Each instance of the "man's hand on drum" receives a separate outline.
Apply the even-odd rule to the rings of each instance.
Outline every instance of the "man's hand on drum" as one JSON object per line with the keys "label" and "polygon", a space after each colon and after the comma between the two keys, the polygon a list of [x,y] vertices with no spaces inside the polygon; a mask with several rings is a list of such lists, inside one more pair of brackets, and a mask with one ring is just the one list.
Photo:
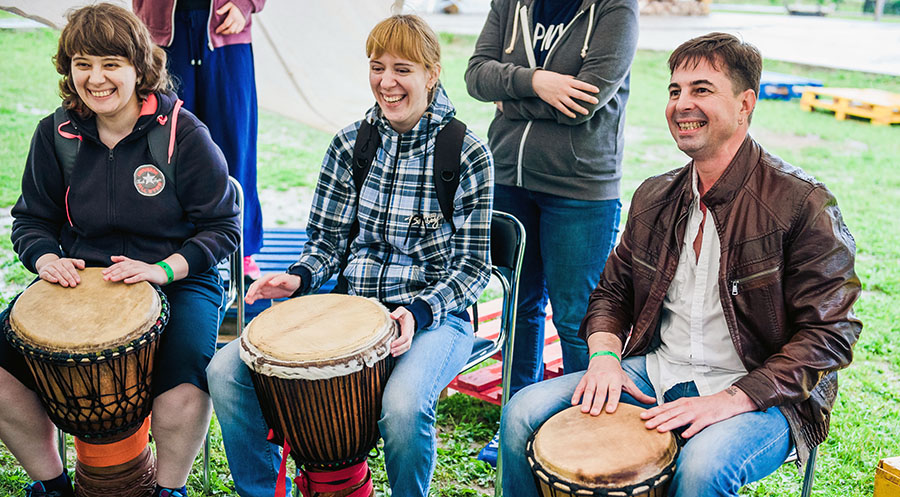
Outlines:
{"label": "man's hand on drum", "polygon": [[251,305],[259,299],[276,299],[289,297],[300,288],[302,281],[300,277],[289,273],[268,273],[255,281],[249,288],[245,297],[245,302]]}
{"label": "man's hand on drum", "polygon": [[689,438],[698,433],[706,427],[739,414],[756,410],[756,406],[750,398],[741,390],[733,385],[716,394],[696,397],[684,397],[672,402],[668,402],[641,413],[641,418],[647,420],[645,424],[648,429],[656,429],[660,432],[665,432],[684,426],[689,425],[687,429],[680,435],[684,438]]}
{"label": "man's hand on drum", "polygon": [[606,402],[606,412],[612,413],[616,410],[622,391],[626,392],[640,402],[648,404],[654,403],[656,399],[647,395],[640,391],[631,379],[624,371],[616,358],[607,355],[594,357],[590,362],[587,370],[577,386],[571,400],[572,405],[581,404],[581,411],[595,416],[601,413]]}
{"label": "man's hand on drum", "polygon": [[584,115],[589,113],[587,109],[577,102],[579,100],[595,106],[600,101],[592,95],[599,92],[599,88],[589,83],[576,79],[571,75],[558,73],[553,71],[539,69],[532,74],[532,86],[538,97],[570,118],[575,118],[577,113]]}
{"label": "man's hand on drum", "polygon": [[397,357],[405,353],[410,349],[416,326],[415,319],[412,313],[404,307],[399,307],[391,313],[390,317],[396,321],[399,327],[400,333],[399,337],[394,340],[391,345],[391,356]]}
{"label": "man's hand on drum", "polygon": [[[131,284],[144,281],[160,285],[164,285],[168,283],[168,274],[162,267],[156,264],[150,264],[123,256],[111,256],[110,258],[113,264],[102,271],[103,276],[105,280],[115,282],[121,281],[127,284]],[[183,266],[177,262],[173,261],[169,264],[173,271],[175,279],[179,279],[187,274],[187,262],[180,256],[176,256],[184,261]]]}
{"label": "man's hand on drum", "polygon": [[85,261],[81,259],[65,258],[60,258],[57,254],[48,253],[39,257],[35,264],[35,268],[40,278],[51,283],[56,283],[64,287],[75,287],[81,280],[78,274],[78,270],[85,268]]}

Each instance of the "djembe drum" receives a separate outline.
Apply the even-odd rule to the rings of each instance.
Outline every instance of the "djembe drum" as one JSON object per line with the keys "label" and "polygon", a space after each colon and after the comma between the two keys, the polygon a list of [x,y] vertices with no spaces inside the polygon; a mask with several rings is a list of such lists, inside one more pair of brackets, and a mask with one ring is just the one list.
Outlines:
{"label": "djembe drum", "polygon": [[303,471],[297,485],[304,490],[342,496],[367,496],[375,494],[365,459],[380,437],[377,423],[381,410],[381,397],[393,364],[389,346],[396,335],[394,323],[385,307],[374,300],[346,295],[328,294],[306,296],[289,300],[264,311],[251,321],[240,337],[240,356],[249,368],[263,414],[277,443],[284,443],[285,454],[289,453]]}
{"label": "djembe drum", "polygon": [[3,327],[10,343],[22,353],[35,381],[37,393],[51,420],[62,430],[76,436],[76,493],[84,497],[107,495],[142,497],[152,494],[155,484],[155,460],[147,444],[152,395],[151,388],[154,357],[160,335],[168,319],[168,305],[164,294],[146,282],[131,285],[104,281],[99,267],[80,271],[81,282],[72,289],[41,280],[26,289],[16,300]]}
{"label": "djembe drum", "polygon": [[533,473],[538,492],[543,497],[583,496],[664,497],[674,472],[678,448],[674,435],[647,429],[639,416],[643,409],[627,404],[620,404],[612,415],[603,411],[599,416],[582,413],[579,406],[573,406],[554,415],[532,434],[526,445],[526,456]]}

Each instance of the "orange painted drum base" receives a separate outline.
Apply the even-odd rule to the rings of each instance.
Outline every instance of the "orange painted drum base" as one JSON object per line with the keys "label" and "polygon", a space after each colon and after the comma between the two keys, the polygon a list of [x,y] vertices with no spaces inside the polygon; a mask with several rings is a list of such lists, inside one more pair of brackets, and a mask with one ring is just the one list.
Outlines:
{"label": "orange painted drum base", "polygon": [[151,497],[156,486],[156,459],[148,444],[149,438],[150,416],[144,420],[138,431],[124,439],[107,444],[86,442],[75,437],[75,445],[77,457],[75,476],[75,492],[77,497],[104,497],[108,496],[135,497]]}

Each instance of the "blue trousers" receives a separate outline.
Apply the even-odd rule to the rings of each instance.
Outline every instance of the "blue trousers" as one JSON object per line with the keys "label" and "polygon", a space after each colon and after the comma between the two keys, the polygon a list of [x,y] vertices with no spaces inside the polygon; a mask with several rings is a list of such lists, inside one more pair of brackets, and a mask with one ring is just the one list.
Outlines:
{"label": "blue trousers", "polygon": [[[790,452],[792,445],[788,423],[781,411],[776,406],[765,411],[747,412],[709,426],[687,440],[683,446],[676,462],[676,471],[669,489],[669,497],[686,497],[737,496],[742,486],[771,474],[782,464]],[[571,405],[571,396],[584,373],[577,372],[548,380],[525,388],[508,403],[502,412],[500,437],[503,466],[503,494],[518,497],[538,497],[525,454],[525,443],[532,432],[553,415]],[[624,359],[621,366],[643,393],[655,397],[654,390],[648,379],[644,355]],[[664,394],[664,401],[669,402],[680,398],[699,395],[693,382],[678,384]],[[626,393],[622,393],[621,401],[647,408],[653,406],[640,403]]]}
{"label": "blue trousers", "polygon": [[[473,340],[471,324],[455,316],[448,316],[447,321],[437,328],[417,331],[410,350],[398,357],[383,394],[381,418],[378,423],[384,442],[384,456],[386,471],[393,495],[407,497],[426,496],[436,461],[436,407],[439,394],[460,371],[470,354]],[[217,353],[207,369],[212,400],[221,428],[227,457],[237,493],[243,497],[270,497],[274,492],[281,455],[277,447],[265,440],[268,430],[259,405],[248,369],[239,357],[240,344],[236,339]]]}
{"label": "blue trousers", "polygon": [[175,12],[173,42],[166,49],[168,57],[168,70],[176,79],[177,93],[184,102],[184,107],[192,112],[208,126],[213,141],[221,148],[228,165],[229,174],[237,179],[244,191],[243,239],[245,255],[258,254],[262,244],[262,214],[257,191],[257,135],[258,117],[253,55],[251,44],[235,44],[209,50],[207,28],[209,12],[205,10]]}
{"label": "blue trousers", "polygon": [[568,373],[585,370],[588,363],[588,349],[586,343],[576,335],[586,312],[589,296],[598,283],[608,256],[616,241],[621,207],[619,199],[599,201],[584,201],[531,191],[522,188],[497,184],[495,188],[494,209],[512,214],[525,226],[526,244],[520,280],[512,371],[510,382],[510,395],[543,378],[543,357],[545,310],[549,298],[552,308],[552,319],[561,342],[564,371]]}

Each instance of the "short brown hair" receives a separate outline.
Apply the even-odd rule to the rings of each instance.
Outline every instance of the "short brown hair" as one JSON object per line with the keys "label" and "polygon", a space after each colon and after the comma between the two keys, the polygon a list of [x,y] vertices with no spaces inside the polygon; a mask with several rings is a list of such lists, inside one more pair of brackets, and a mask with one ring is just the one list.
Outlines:
{"label": "short brown hair", "polygon": [[59,38],[57,54],[53,58],[57,71],[62,77],[58,85],[64,108],[75,111],[86,118],[93,113],[79,97],[71,77],[72,58],[77,54],[99,56],[122,56],[134,66],[137,74],[136,93],[141,102],[154,92],[171,90],[173,85],[166,69],[166,55],[164,50],[154,44],[146,26],[129,10],[110,3],[100,3],[73,10],[67,16],[68,23],[63,29]]}
{"label": "short brown hair", "polygon": [[438,38],[428,24],[421,18],[415,15],[396,15],[383,20],[376,25],[369,34],[366,43],[366,54],[370,59],[380,57],[383,53],[387,52],[423,65],[426,70],[432,70],[440,64],[440,46]]}
{"label": "short brown hair", "polygon": [[762,58],[758,49],[751,44],[742,41],[736,37],[726,33],[714,32],[706,35],[694,38],[685,42],[673,51],[668,60],[670,75],[677,68],[689,65],[696,67],[701,61],[705,61],[716,70],[723,70],[731,81],[736,95],[748,89],[753,90],[758,96],[762,66]]}

